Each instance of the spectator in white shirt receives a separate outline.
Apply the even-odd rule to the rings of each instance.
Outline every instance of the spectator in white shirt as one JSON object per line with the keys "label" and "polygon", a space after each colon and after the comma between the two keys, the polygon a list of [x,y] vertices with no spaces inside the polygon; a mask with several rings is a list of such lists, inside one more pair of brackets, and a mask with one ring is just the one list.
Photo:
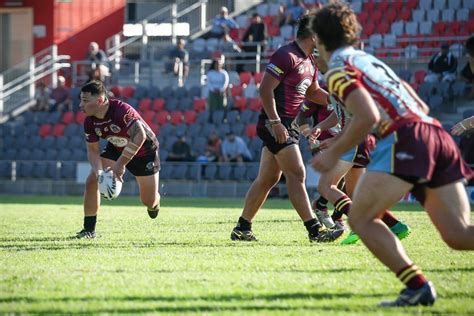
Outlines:
{"label": "spectator in white shirt", "polygon": [[222,63],[218,60],[213,60],[213,61],[207,74],[207,84],[209,92],[208,101],[209,110],[212,112],[218,110],[224,110],[227,103],[226,96],[226,92],[228,87],[229,81],[229,77],[227,71],[222,68]]}

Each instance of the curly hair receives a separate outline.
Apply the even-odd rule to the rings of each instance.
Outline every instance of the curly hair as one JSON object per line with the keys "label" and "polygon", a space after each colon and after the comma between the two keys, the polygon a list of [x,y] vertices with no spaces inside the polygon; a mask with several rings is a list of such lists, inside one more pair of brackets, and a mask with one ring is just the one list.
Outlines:
{"label": "curly hair", "polygon": [[361,28],[357,20],[356,15],[349,5],[335,0],[334,2],[324,7],[315,13],[311,24],[311,28],[316,34],[320,40],[325,46],[328,51],[333,51],[342,46],[353,45],[358,41]]}

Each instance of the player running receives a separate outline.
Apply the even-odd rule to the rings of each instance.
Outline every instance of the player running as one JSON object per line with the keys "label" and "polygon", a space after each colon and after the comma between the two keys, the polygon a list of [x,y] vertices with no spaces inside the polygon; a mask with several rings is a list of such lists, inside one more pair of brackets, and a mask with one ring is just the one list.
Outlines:
{"label": "player running", "polygon": [[327,104],[327,93],[317,85],[317,70],[312,53],[315,47],[315,38],[308,28],[310,20],[309,16],[303,16],[299,22],[295,41],[278,49],[272,56],[268,65],[260,86],[260,94],[263,104],[263,109],[259,117],[257,128],[258,135],[263,141],[259,172],[246,195],[244,208],[236,226],[231,233],[231,240],[253,241],[257,239],[252,230],[252,221],[267,197],[272,187],[277,184],[282,174],[285,175],[289,198],[298,214],[306,227],[310,241],[333,241],[342,235],[343,230],[336,230],[322,231],[321,225],[312,212],[310,203],[305,186],[305,169],[298,145],[299,141],[299,132],[292,128],[291,124],[298,112],[299,108],[305,97],[319,103]]}
{"label": "player running", "polygon": [[[129,105],[119,100],[108,98],[106,89],[101,81],[95,80],[85,84],[81,89],[80,97],[81,101],[80,107],[87,116],[84,124],[84,128],[87,147],[87,154],[92,170],[87,178],[84,196],[84,228],[77,234],[77,238],[96,238],[95,229],[100,202],[100,198],[97,182],[99,171],[111,168],[115,177],[121,182],[126,168],[135,176],[139,186],[141,202],[147,207],[148,214],[152,218],[157,218],[160,206],[160,195],[158,191],[160,162],[159,157],[159,144],[157,138],[150,128],[137,112]],[[100,153],[99,141],[100,137],[108,141],[105,149]]]}
{"label": "player running", "polygon": [[474,226],[470,222],[470,206],[463,182],[473,177],[473,173],[462,159],[456,144],[438,121],[427,115],[419,108],[420,98],[407,84],[403,83],[389,67],[373,56],[352,47],[357,41],[360,28],[355,14],[348,5],[336,1],[317,12],[312,22],[312,29],[317,35],[317,46],[321,57],[328,66],[326,76],[330,93],[334,93],[353,116],[345,131],[330,147],[313,158],[312,164],[315,169],[324,172],[332,169],[340,156],[362,142],[372,130],[379,139],[366,173],[362,176],[355,189],[348,223],[373,254],[396,274],[406,286],[395,301],[382,302],[382,306],[432,305],[436,299],[436,292],[432,283],[428,281],[422,271],[409,259],[401,243],[379,218],[384,211],[399,201],[404,194],[411,191],[424,207],[442,237],[449,246],[458,250],[474,250]]}

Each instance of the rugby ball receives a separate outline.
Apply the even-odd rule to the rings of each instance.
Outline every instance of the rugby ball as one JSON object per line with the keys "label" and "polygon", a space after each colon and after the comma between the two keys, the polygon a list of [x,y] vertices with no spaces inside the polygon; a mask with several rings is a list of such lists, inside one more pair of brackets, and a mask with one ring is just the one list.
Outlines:
{"label": "rugby ball", "polygon": [[107,200],[113,200],[119,196],[122,188],[122,182],[116,179],[113,174],[113,170],[100,170],[98,177],[98,185],[101,196]]}

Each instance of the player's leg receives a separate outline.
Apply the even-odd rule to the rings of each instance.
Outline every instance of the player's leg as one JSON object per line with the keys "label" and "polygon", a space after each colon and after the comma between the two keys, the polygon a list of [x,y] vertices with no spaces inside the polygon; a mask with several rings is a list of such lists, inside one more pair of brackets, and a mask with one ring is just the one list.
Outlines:
{"label": "player's leg", "polygon": [[159,172],[155,173],[156,174],[145,176],[137,176],[136,178],[139,188],[141,201],[147,208],[148,213],[151,218],[157,218],[160,206],[159,181]]}
{"label": "player's leg", "polygon": [[[97,217],[100,205],[100,195],[98,189],[97,175],[91,171],[86,180],[84,195],[84,201],[83,205],[84,209],[84,220],[83,229],[77,233],[77,238],[95,238],[96,235],[95,232]],[[104,169],[111,168],[115,162],[111,159],[101,158],[102,165]]]}
{"label": "player's leg", "polygon": [[432,189],[428,188],[425,189],[425,195],[426,197],[424,205],[432,221],[440,233],[444,241],[452,248],[458,250],[474,250],[474,226],[470,221],[470,207],[467,195],[464,186],[460,181],[440,187]]}
{"label": "player's leg", "polygon": [[256,240],[255,234],[253,235],[251,227],[252,221],[265,201],[270,191],[278,182],[281,175],[281,171],[276,160],[274,155],[269,151],[267,147],[263,147],[261,155],[258,177],[253,182],[246,194],[244,208],[237,225],[233,230],[231,234],[231,239],[249,241]]}
{"label": "player's leg", "polygon": [[427,305],[432,305],[436,297],[436,293],[421,271],[408,257],[400,241],[379,218],[385,210],[397,203],[404,194],[412,189],[413,185],[399,178],[387,173],[377,172],[367,172],[359,181],[355,189],[349,220],[351,226],[372,253],[377,258],[396,274],[397,278],[406,285],[397,300],[390,302],[383,302],[382,306]]}
{"label": "player's leg", "polygon": [[276,155],[276,159],[280,168],[285,176],[289,199],[303,222],[308,232],[310,240],[321,241],[333,241],[342,235],[343,231],[338,231],[330,236],[328,235],[326,240],[318,239],[320,231],[321,225],[312,212],[310,201],[306,191],[305,182],[306,172],[299,148],[297,145],[292,145],[283,149]]}

